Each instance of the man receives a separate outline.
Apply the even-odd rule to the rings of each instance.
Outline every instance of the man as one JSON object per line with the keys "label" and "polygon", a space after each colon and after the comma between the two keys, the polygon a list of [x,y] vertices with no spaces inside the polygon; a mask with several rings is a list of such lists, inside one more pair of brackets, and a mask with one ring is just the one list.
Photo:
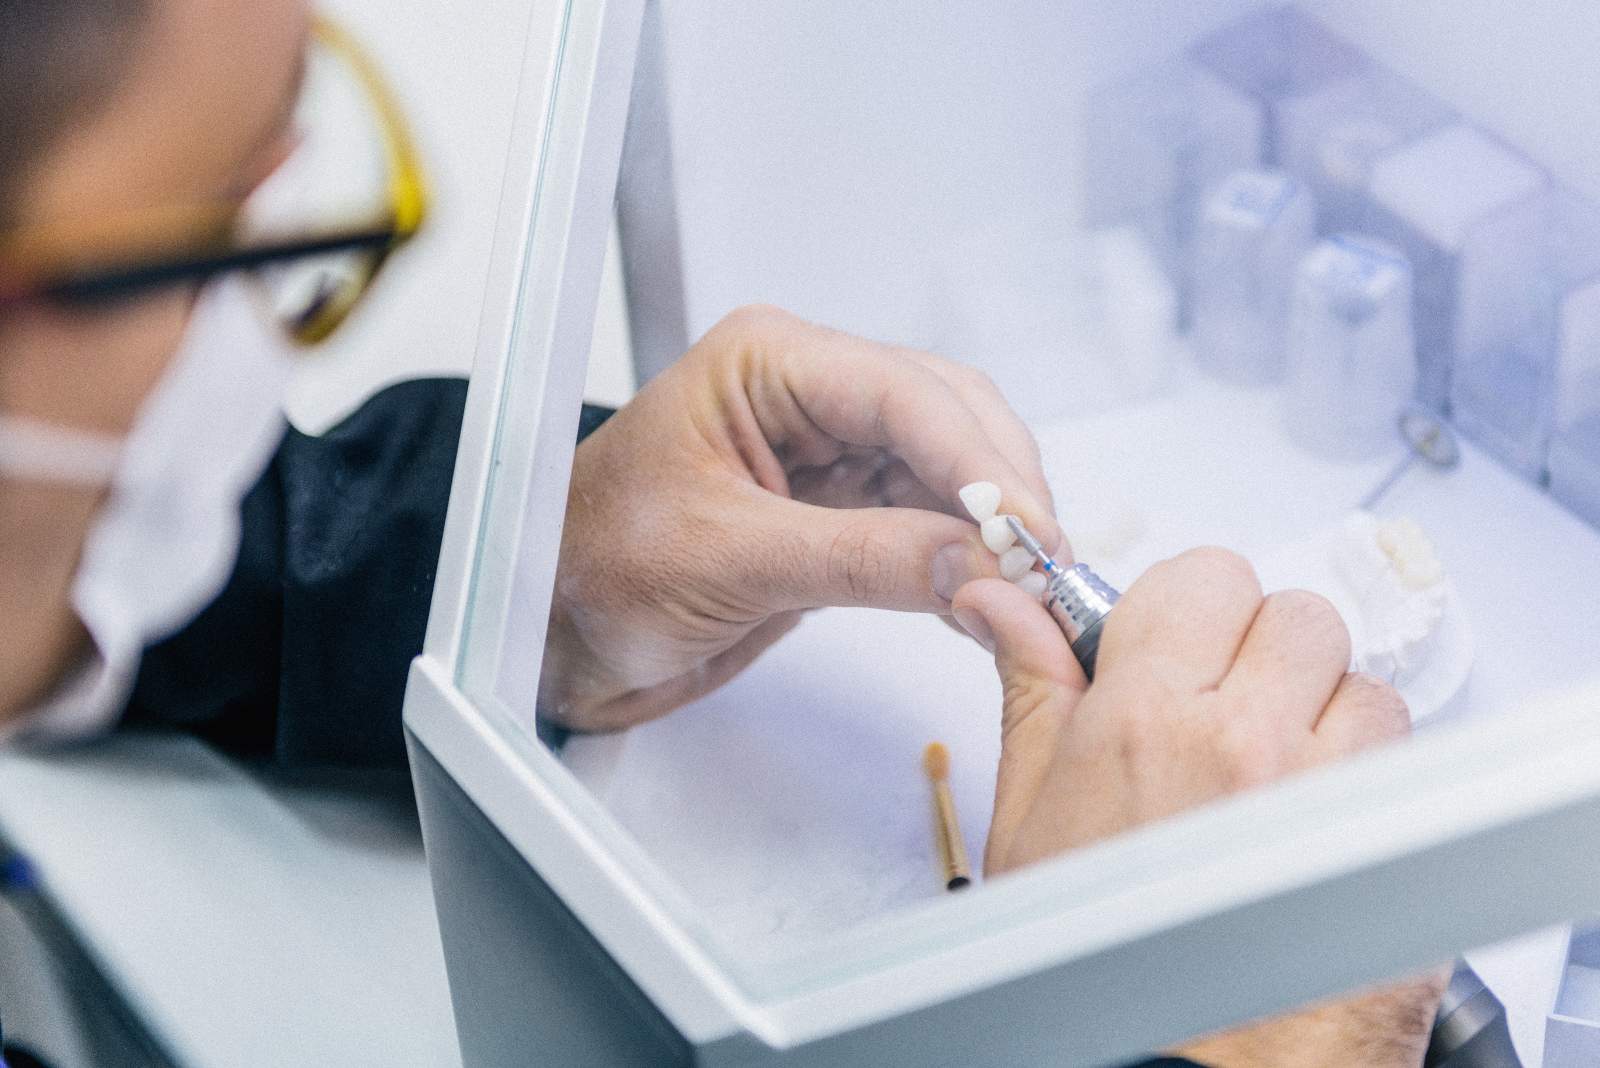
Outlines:
{"label": "man", "polygon": [[[81,734],[125,721],[185,726],[236,752],[304,763],[398,763],[405,665],[420,646],[463,398],[459,383],[410,383],[388,391],[324,438],[282,433],[278,408],[288,351],[251,309],[238,268],[257,268],[274,322],[304,344],[334,330],[423,210],[407,142],[389,100],[347,38],[315,23],[302,0],[0,0],[0,615],[9,625],[0,661],[0,729],[40,737]],[[960,510],[957,489],[980,478],[1000,484],[1006,508],[1066,554],[1033,439],[986,378],[949,360],[847,337],[767,308],[733,312],[577,450],[539,706],[549,720],[576,730],[616,730],[666,713],[734,676],[811,607],[852,604],[951,615],[995,653],[1006,686],[1005,745],[989,867],[1010,868],[1403,732],[1402,710],[1387,687],[1344,677],[1349,641],[1328,605],[1301,595],[1263,599],[1242,560],[1210,550],[1158,567],[1133,587],[1106,634],[1101,679],[1088,688],[1041,607],[995,577],[995,563]],[[274,187],[316,135],[295,125],[295,101],[326,60],[371,99],[372,137],[392,167],[379,214],[340,231],[257,226]],[[1422,981],[1196,1044],[1193,1055],[1215,1065],[1418,1063],[1435,993]],[[1224,617],[1201,639],[1183,627],[1196,603]]]}

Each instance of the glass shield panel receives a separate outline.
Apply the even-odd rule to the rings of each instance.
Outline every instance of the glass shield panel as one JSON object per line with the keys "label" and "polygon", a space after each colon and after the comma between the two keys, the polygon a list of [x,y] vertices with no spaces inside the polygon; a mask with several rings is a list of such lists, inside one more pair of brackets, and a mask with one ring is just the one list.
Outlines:
{"label": "glass shield panel", "polygon": [[[1594,24],[1484,9],[1481,29],[1452,36],[1429,32],[1430,20],[1455,21],[1441,2],[1398,10],[1342,0],[1281,4],[1034,3],[1002,20],[975,3],[916,18],[911,7],[729,3],[668,6],[666,62],[674,185],[662,207],[677,218],[691,336],[747,302],[769,302],[850,333],[923,349],[982,368],[1032,429],[1075,557],[1124,592],[1154,564],[1197,546],[1223,546],[1249,561],[1265,590],[1312,589],[1337,607],[1352,639],[1351,667],[1391,682],[1408,704],[1416,747],[1597,678],[1591,599],[1600,560],[1600,103],[1572,100],[1554,129],[1540,71],[1577,61],[1564,36],[1600,46]],[[716,692],[628,732],[568,738],[559,754],[614,841],[684,910],[744,988],[767,998],[816,988],[915,952],[907,918],[957,908],[946,934],[999,928],[1014,914],[982,915],[985,857],[1000,758],[1000,689],[991,655],[938,617],[855,608],[822,608]],[[526,734],[536,708],[524,674],[543,652],[543,609],[525,632],[495,623],[493,652],[469,648],[465,681]],[[976,885],[951,898],[923,751],[934,740],[946,745],[955,817]],[[502,568],[494,589],[513,590],[518,561],[498,558],[530,513],[526,502],[487,532],[479,568]],[[1518,47],[1508,59],[1495,42],[1515,30]],[[1285,833],[1264,816],[1263,842]]]}
{"label": "glass shield panel", "polygon": [[511,163],[509,174],[532,173],[522,197],[503,206],[500,239],[520,246],[515,263],[498,282],[513,290],[509,308],[489,307],[505,314],[504,351],[480,359],[480,372],[499,377],[493,438],[457,674],[459,685],[485,715],[516,745],[534,744],[532,700],[517,688],[533,689],[542,642],[545,612],[520,606],[548,604],[548,592],[537,589],[552,569],[572,435],[560,427],[575,424],[585,356],[559,328],[564,310],[570,316],[574,300],[563,294],[563,279],[573,273],[574,204],[582,161],[580,147],[593,85],[598,29],[593,19],[574,21],[571,5],[562,5],[557,29],[548,45],[547,69],[531,63],[520,91],[537,133],[512,148],[531,157],[532,163]]}

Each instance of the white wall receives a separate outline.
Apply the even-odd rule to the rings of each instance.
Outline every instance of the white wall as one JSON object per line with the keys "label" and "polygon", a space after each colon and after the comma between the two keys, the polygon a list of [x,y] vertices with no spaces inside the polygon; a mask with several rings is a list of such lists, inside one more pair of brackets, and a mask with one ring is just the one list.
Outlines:
{"label": "white wall", "polygon": [[990,255],[993,243],[1018,256],[1061,236],[1077,217],[1079,110],[1085,89],[1152,56],[1166,54],[1260,2],[1256,0],[1120,0],[1037,0],[1001,5],[971,0],[885,0],[871,5],[828,0],[665,0],[674,149],[683,224],[691,332],[702,330],[737,303],[768,300],[857,333],[937,346],[941,275],[947,261]]}
{"label": "white wall", "polygon": [[1592,0],[1408,0],[1312,0],[1301,5],[1379,59],[1409,77],[1546,165],[1561,181],[1600,199],[1600,4]]}
{"label": "white wall", "polygon": [[[971,276],[1016,270],[1057,286],[1071,283],[1059,260],[1076,253],[1051,239],[1075,218],[1080,165],[1074,152],[1083,90],[1259,5],[1257,0],[1029,0],[1000,9],[972,0],[889,0],[867,6],[824,0],[664,0],[691,333],[699,333],[736,304],[763,299],[861,333],[939,348],[954,318],[983,311],[961,307]],[[357,30],[388,70],[416,127],[434,180],[437,208],[428,230],[393,265],[370,306],[298,377],[290,412],[303,427],[321,428],[386,382],[422,374],[468,372],[529,5],[555,0],[328,0],[326,7]],[[1370,51],[1533,155],[1573,186],[1600,197],[1600,4],[1590,0],[1306,0],[1304,6]],[[611,404],[625,400],[634,387],[615,255],[608,258],[588,395]]]}
{"label": "white wall", "polygon": [[[985,365],[1026,415],[1054,414],[1061,402],[1036,386],[1042,371],[1095,387],[1098,366],[1074,329],[1074,296],[1084,289],[1072,266],[1087,259],[1077,227],[1085,89],[1139,70],[1267,0],[1028,0],[999,6],[974,0],[888,0],[866,5],[835,0],[666,0],[669,92],[691,333],[701,331],[735,304],[766,300],[850,331],[947,352]],[[1582,189],[1600,196],[1600,2],[1586,0],[1309,0],[1301,5]]]}
{"label": "white wall", "polygon": [[[1261,2],[1257,0],[1031,0],[999,5],[974,0],[881,0],[870,5],[833,0],[665,0],[670,109],[690,330],[696,334],[739,303],[770,302],[847,331],[944,353],[983,366],[1026,417],[1058,417],[1066,405],[1104,403],[1104,362],[1085,344],[1082,266],[1088,258],[1079,232],[1085,90],[1175,51]],[[1042,371],[1086,385],[1072,394],[1038,388]]]}
{"label": "white wall", "polygon": [[[425,230],[394,260],[358,315],[304,365],[291,390],[290,413],[297,425],[312,431],[324,428],[383,385],[424,374],[466,375],[472,366],[487,263],[501,187],[528,15],[534,4],[554,0],[480,0],[451,4],[433,0],[325,0],[322,8],[351,28],[374,54],[395,87],[418,138],[433,187],[434,211]],[[591,382],[593,399],[617,404],[632,392],[618,273],[608,265],[605,312],[597,328],[597,346],[602,355]]]}

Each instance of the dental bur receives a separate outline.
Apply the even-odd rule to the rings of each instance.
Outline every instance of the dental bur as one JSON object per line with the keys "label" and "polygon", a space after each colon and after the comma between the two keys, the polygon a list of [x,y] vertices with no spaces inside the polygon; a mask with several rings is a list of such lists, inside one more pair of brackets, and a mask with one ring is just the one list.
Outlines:
{"label": "dental bur", "polygon": [[1016,516],[1007,516],[1006,521],[1021,546],[1034,556],[1043,569],[1047,580],[1044,604],[1064,634],[1087,677],[1092,679],[1104,622],[1119,598],[1120,594],[1084,564],[1080,563],[1064,569],[1026,529]]}

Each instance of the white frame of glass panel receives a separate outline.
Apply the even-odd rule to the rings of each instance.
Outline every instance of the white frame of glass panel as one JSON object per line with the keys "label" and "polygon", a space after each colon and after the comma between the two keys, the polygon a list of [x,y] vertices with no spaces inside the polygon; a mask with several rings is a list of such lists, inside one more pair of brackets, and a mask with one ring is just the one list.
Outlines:
{"label": "white frame of glass panel", "polygon": [[714,1063],[749,1057],[752,1040],[806,1063],[874,1063],[873,1049],[1026,1064],[1047,1040],[1062,1064],[1103,1062],[1439,961],[1520,931],[1600,909],[1600,685],[1509,714],[1466,724],[1207,807],[874,925],[775,976],[750,976],[712,950],[692,906],[501,701],[468,655],[479,641],[498,648],[519,568],[523,603],[548,604],[597,287],[643,0],[567,5],[543,0],[533,22],[429,631],[407,692],[406,725],[682,1034]]}

